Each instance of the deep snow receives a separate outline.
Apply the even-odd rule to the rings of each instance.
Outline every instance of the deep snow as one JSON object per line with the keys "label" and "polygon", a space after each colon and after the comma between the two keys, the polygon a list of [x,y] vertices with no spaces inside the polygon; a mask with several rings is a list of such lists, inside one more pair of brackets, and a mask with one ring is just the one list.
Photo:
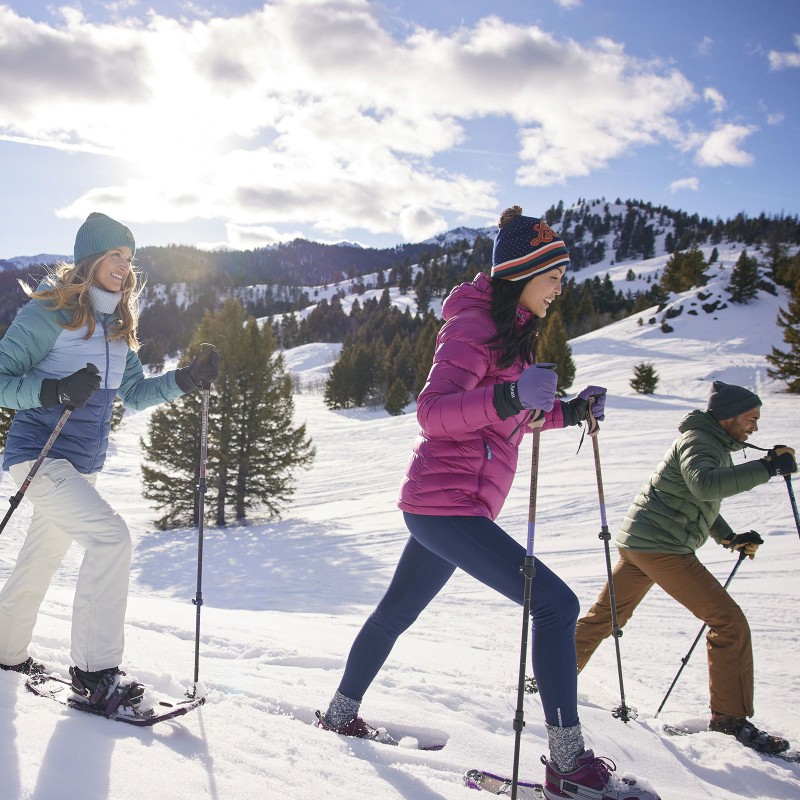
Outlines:
{"label": "deep snow", "polygon": [[[0,673],[0,771],[3,797],[30,800],[152,800],[253,800],[267,798],[470,800],[478,795],[462,786],[463,770],[476,766],[507,773],[512,765],[521,610],[458,572],[421,619],[401,639],[361,706],[367,720],[419,736],[444,735],[448,745],[436,753],[340,738],[312,727],[315,708],[324,708],[339,679],[352,638],[383,592],[406,537],[394,500],[416,430],[413,406],[400,418],[369,410],[329,412],[318,394],[296,396],[297,420],[306,422],[318,453],[281,522],[258,521],[222,529],[206,527],[200,679],[209,696],[206,706],[177,722],[143,730],[70,711],[27,694],[18,675]],[[683,413],[703,405],[713,378],[747,384],[763,397],[762,426],[753,443],[800,445],[796,420],[798,399],[767,378],[764,354],[781,339],[774,321],[781,299],[762,294],[758,302],[712,314],[687,314],[695,295],[689,293],[669,335],[635,316],[572,341],[577,389],[589,383],[606,385],[610,396],[599,442],[609,525],[613,531],[634,495],[668,447]],[[580,711],[587,741],[596,751],[655,785],[664,800],[800,797],[800,768],[747,751],[729,737],[706,733],[674,740],[661,734],[660,723],[705,719],[708,699],[704,647],[699,645],[659,719],[652,718],[701,623],[656,588],[643,602],[621,639],[627,703],[638,708],[639,719],[626,725],[609,713],[620,702],[613,644],[605,643],[580,678]],[[138,445],[149,415],[127,413],[98,486],[129,523],[135,543],[124,668],[163,693],[179,695],[192,686],[197,538],[193,529],[161,532],[152,526],[155,514],[141,497]],[[744,562],[730,588],[752,623],[756,663],[756,723],[800,743],[799,598],[800,544],[783,479],[777,480],[723,503],[723,514],[736,530],[757,529],[767,539],[755,560]],[[585,611],[603,585],[605,569],[591,441],[576,454],[581,432],[571,429],[542,435],[535,550],[576,590]],[[43,605],[30,653],[65,673],[68,663],[70,606],[80,553],[71,550]],[[539,699],[526,698],[522,777],[541,779],[546,740]],[[525,542],[531,449],[524,444],[519,473],[499,521],[513,535]],[[9,574],[30,517],[30,505],[23,501],[0,540],[0,582]],[[335,356],[335,346],[309,345],[286,353],[288,366],[318,377]],[[655,396],[638,396],[627,385],[636,362],[652,361],[662,379]],[[735,556],[710,542],[699,555],[722,581],[734,566]],[[16,491],[6,472],[0,483],[3,498]],[[656,259],[633,267],[635,272],[659,268]],[[720,291],[722,278],[705,291]]]}

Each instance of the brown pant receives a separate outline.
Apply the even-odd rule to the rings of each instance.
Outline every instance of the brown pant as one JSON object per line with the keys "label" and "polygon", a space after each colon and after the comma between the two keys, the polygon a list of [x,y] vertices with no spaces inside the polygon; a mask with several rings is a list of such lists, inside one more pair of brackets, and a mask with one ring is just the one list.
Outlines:
{"label": "brown pant", "polygon": [[[622,628],[654,583],[658,585],[708,626],[707,647],[711,709],[719,713],[743,717],[753,715],[753,663],[750,630],[743,612],[718,581],[693,554],[681,555],[620,550],[620,559],[612,571],[618,624]],[[607,583],[598,599],[585,616],[577,621],[576,644],[579,672],[583,669],[602,640],[611,635],[612,627],[609,593]]]}

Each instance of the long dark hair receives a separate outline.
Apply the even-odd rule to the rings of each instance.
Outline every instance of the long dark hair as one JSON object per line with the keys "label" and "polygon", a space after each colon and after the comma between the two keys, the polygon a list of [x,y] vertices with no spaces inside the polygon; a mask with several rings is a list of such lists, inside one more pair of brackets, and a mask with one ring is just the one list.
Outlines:
{"label": "long dark hair", "polygon": [[[507,368],[520,359],[524,364],[532,364],[535,359],[536,347],[539,328],[539,319],[534,315],[521,327],[517,326],[519,299],[528,280],[515,281],[491,277],[492,286],[491,315],[496,325],[496,334],[486,341],[490,348],[502,352],[497,364],[502,368]],[[515,205],[503,211],[498,222],[498,228],[502,228],[522,214],[522,207]]]}
{"label": "long dark hair", "polygon": [[531,314],[530,319],[522,326],[518,327],[519,299],[527,281],[513,281],[491,277],[492,290],[491,307],[491,315],[495,323],[496,333],[486,342],[492,350],[500,351],[498,366],[505,369],[520,359],[524,364],[532,364],[535,358],[539,329],[539,318]]}

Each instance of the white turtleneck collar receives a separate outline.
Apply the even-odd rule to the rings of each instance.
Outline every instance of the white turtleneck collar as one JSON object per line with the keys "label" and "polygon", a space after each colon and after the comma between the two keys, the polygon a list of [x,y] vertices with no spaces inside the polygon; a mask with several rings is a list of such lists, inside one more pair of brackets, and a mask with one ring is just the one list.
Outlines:
{"label": "white turtleneck collar", "polygon": [[122,298],[122,292],[110,292],[102,289],[94,285],[90,285],[88,290],[92,306],[96,312],[104,314],[111,314],[116,310],[119,303]]}

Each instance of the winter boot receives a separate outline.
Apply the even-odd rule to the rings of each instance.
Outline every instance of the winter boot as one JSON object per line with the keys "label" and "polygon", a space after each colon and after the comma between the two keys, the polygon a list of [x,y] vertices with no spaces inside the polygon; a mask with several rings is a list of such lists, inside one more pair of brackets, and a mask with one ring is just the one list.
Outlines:
{"label": "winter boot", "polygon": [[758,729],[746,719],[712,712],[712,716],[708,729],[712,731],[726,734],[736,737],[740,743],[759,752],[767,754],[774,754],[783,752],[791,747],[789,741],[780,737],[772,735]]}
{"label": "winter boot", "polygon": [[0,669],[7,671],[18,672],[30,676],[42,675],[48,672],[47,668],[42,664],[33,660],[30,656],[26,661],[15,665],[8,665],[0,664]]}
{"label": "winter boot", "polygon": [[398,742],[383,728],[376,729],[369,725],[359,716],[354,716],[348,720],[345,724],[337,726],[332,725],[321,711],[316,711],[316,716],[318,720],[317,726],[325,730],[332,731],[341,735],[371,740],[386,744],[396,745]]}
{"label": "winter boot", "polygon": [[116,667],[92,672],[88,672],[72,666],[69,671],[72,679],[71,685],[74,701],[89,705],[97,712],[108,715],[114,714],[121,706],[134,711],[141,701],[146,688],[134,679],[126,677],[126,673]]}
{"label": "winter boot", "polygon": [[635,779],[622,779],[612,774],[616,769],[616,765],[608,759],[595,757],[592,750],[587,750],[577,759],[575,769],[567,773],[561,772],[542,755],[541,761],[546,766],[546,779],[543,791],[547,800],[560,800],[567,798],[586,800],[660,800],[659,795],[637,783]]}

